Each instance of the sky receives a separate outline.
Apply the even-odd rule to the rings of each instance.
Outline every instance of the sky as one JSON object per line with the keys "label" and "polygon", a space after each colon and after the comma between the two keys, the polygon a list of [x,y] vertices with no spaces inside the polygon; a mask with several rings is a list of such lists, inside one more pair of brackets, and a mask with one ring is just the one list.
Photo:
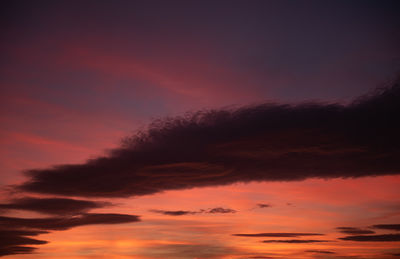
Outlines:
{"label": "sky", "polygon": [[2,1],[0,20],[0,257],[28,259],[70,258],[75,259],[107,258],[116,259],[213,259],[291,258],[300,259],[380,258],[385,259],[400,258],[400,143],[398,115],[400,111],[400,26],[398,1],[313,1],[255,1],[131,1],[125,0],[109,1],[16,1]]}

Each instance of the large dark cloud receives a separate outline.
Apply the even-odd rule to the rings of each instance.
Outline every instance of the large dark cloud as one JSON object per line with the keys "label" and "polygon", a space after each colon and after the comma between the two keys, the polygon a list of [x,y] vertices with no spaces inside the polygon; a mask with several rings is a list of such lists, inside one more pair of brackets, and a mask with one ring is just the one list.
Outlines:
{"label": "large dark cloud", "polygon": [[383,234],[381,235],[356,235],[339,238],[339,239],[343,240],[352,241],[362,241],[366,242],[373,241],[383,242],[392,241],[400,241],[400,234]]}
{"label": "large dark cloud", "polygon": [[146,131],[140,132],[125,140],[121,147],[111,151],[108,156],[90,160],[83,164],[55,166],[47,169],[28,170],[29,180],[16,188],[28,192],[94,197],[119,197],[151,194],[167,190],[228,184],[236,182],[265,181],[296,181],[314,177],[323,178],[374,176],[400,173],[400,133],[400,121],[397,116],[400,112],[400,86],[398,80],[388,89],[376,91],[374,95],[359,98],[349,105],[311,103],[298,105],[265,104],[235,109],[201,111],[182,117],[169,118],[153,122]]}
{"label": "large dark cloud", "polygon": [[0,204],[0,209],[14,209],[23,210],[34,211],[47,214],[62,215],[71,214],[77,214],[86,212],[91,209],[98,208],[111,205],[109,203],[103,202],[98,202],[82,200],[71,199],[63,198],[34,198],[28,197],[26,198],[16,199],[6,204]]}
{"label": "large dark cloud", "polygon": [[376,224],[378,225],[373,225],[372,228],[388,230],[391,230],[400,231],[400,224]]}
{"label": "large dark cloud", "polygon": [[310,236],[318,236],[323,235],[325,234],[315,233],[257,233],[253,234],[233,234],[233,236],[250,237],[293,237]]}
{"label": "large dark cloud", "polygon": [[342,233],[354,235],[370,234],[374,234],[375,232],[371,230],[367,230],[359,228],[353,227],[337,227],[336,229],[340,232]]}

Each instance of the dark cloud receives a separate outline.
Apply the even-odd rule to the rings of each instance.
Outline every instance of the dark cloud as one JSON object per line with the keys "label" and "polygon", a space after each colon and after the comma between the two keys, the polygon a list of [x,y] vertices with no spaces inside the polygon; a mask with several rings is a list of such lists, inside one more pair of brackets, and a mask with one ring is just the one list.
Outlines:
{"label": "dark cloud", "polygon": [[0,229],[0,256],[10,255],[15,254],[22,254],[31,253],[36,249],[33,247],[28,247],[25,245],[37,245],[46,244],[48,241],[39,240],[28,237],[29,236],[35,236],[40,234],[49,233],[45,231],[24,230],[20,230]]}
{"label": "dark cloud", "polygon": [[400,231],[400,224],[379,224],[377,225],[373,225],[372,228],[378,229],[391,230]]}
{"label": "dark cloud", "polygon": [[270,204],[266,204],[260,203],[256,205],[258,206],[256,207],[261,208],[268,208],[272,206]]}
{"label": "dark cloud", "polygon": [[313,233],[257,233],[255,234],[233,234],[233,236],[250,237],[293,237],[310,236],[320,236],[325,234]]}
{"label": "dark cloud", "polygon": [[378,91],[373,95],[357,99],[349,105],[309,103],[298,105],[276,104],[266,104],[235,109],[200,111],[182,117],[168,118],[153,122],[146,131],[140,132],[125,140],[120,148],[110,151],[108,156],[90,160],[83,164],[61,165],[46,169],[31,170],[27,172],[29,180],[16,189],[30,192],[76,196],[99,197],[116,197],[137,196],[175,189],[185,189],[194,187],[224,185],[236,182],[265,181],[293,181],[316,177],[321,178],[356,177],[396,174],[400,173],[400,133],[400,121],[397,117],[400,112],[400,84],[397,80],[390,88]]}
{"label": "dark cloud", "polygon": [[28,197],[26,198],[16,199],[6,204],[0,204],[0,209],[12,209],[33,211],[48,214],[60,215],[73,214],[78,214],[86,212],[91,209],[98,208],[111,205],[110,203],[81,200],[62,198],[32,198]]}
{"label": "dark cloud", "polygon": [[306,250],[305,252],[313,253],[326,254],[335,254],[335,252],[324,250]]}
{"label": "dark cloud", "polygon": [[327,242],[331,242],[327,240],[265,240],[261,242],[264,243],[310,243]]}
{"label": "dark cloud", "polygon": [[175,211],[159,210],[150,210],[150,212],[152,212],[166,215],[173,216],[178,216],[194,214],[195,214],[200,212],[194,211],[189,211],[179,210]]}
{"label": "dark cloud", "polygon": [[215,208],[209,209],[207,210],[203,209],[196,211],[176,210],[171,210],[173,211],[167,210],[150,210],[150,212],[152,212],[166,215],[173,216],[194,215],[192,214],[209,213],[214,214],[223,213],[221,214],[230,213],[236,213],[236,210],[235,210],[228,208],[217,207]]}
{"label": "dark cloud", "polygon": [[64,230],[69,229],[75,227],[86,225],[101,224],[118,224],[123,223],[136,222],[140,221],[139,217],[134,215],[118,214],[109,214],[91,213],[87,213],[76,216],[66,217],[31,218],[20,218],[0,216],[0,227],[5,228],[12,227],[13,229],[18,228],[31,228],[45,230]]}
{"label": "dark cloud", "polygon": [[34,239],[28,236],[35,236],[48,233],[50,233],[44,230],[66,230],[74,227],[97,224],[115,224],[135,222],[140,221],[139,217],[134,215],[118,214],[85,213],[80,215],[59,217],[35,218],[21,218],[0,216],[0,256],[16,254],[26,254],[33,253],[36,248],[34,247],[28,247],[25,245],[39,245],[49,243],[46,241]]}
{"label": "dark cloud", "polygon": [[375,232],[371,230],[366,230],[354,227],[337,227],[336,229],[340,232],[342,233],[354,235],[370,234],[374,234]]}
{"label": "dark cloud", "polygon": [[10,246],[6,247],[0,247],[0,256],[3,256],[17,254],[30,254],[34,252],[37,248],[33,247],[19,246]]}
{"label": "dark cloud", "polygon": [[207,211],[207,213],[215,214],[220,213],[224,214],[229,213],[236,213],[236,210],[231,209],[227,208],[217,207],[218,208],[213,208]]}
{"label": "dark cloud", "polygon": [[338,238],[342,240],[355,241],[366,241],[364,242],[373,241],[383,242],[394,241],[400,241],[400,234],[385,234],[381,235],[359,235],[349,236],[340,238]]}

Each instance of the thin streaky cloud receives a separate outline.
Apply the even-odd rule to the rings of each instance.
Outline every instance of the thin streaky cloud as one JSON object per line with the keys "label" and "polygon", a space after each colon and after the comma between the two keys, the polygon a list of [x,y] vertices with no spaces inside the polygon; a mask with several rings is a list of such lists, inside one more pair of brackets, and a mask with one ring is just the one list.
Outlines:
{"label": "thin streaky cloud", "polygon": [[256,233],[254,234],[232,234],[233,236],[246,237],[293,237],[310,236],[321,236],[325,234],[315,233]]}
{"label": "thin streaky cloud", "polygon": [[384,234],[380,235],[356,235],[348,236],[340,238],[338,239],[349,241],[371,242],[393,242],[400,241],[400,234]]}
{"label": "thin streaky cloud", "polygon": [[15,199],[8,203],[4,204],[0,204],[0,209],[11,209],[33,211],[47,214],[60,215],[78,214],[86,212],[92,209],[105,207],[113,204],[106,202],[100,202],[94,201],[82,200],[63,198],[39,198],[27,197],[25,198]]}
{"label": "thin streaky cloud", "polygon": [[352,227],[337,227],[336,229],[341,233],[354,235],[369,234],[374,234],[375,232],[376,231],[361,229],[362,228]]}

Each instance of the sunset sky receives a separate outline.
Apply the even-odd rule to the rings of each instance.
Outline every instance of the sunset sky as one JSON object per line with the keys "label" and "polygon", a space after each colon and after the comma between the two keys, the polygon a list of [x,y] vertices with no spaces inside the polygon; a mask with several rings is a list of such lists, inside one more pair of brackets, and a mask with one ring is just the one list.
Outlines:
{"label": "sunset sky", "polygon": [[0,257],[28,259],[127,259],[254,259],[258,258],[331,259],[385,259],[400,258],[400,39],[399,1],[283,0],[147,1],[109,0],[35,1],[1,1],[0,17]]}

